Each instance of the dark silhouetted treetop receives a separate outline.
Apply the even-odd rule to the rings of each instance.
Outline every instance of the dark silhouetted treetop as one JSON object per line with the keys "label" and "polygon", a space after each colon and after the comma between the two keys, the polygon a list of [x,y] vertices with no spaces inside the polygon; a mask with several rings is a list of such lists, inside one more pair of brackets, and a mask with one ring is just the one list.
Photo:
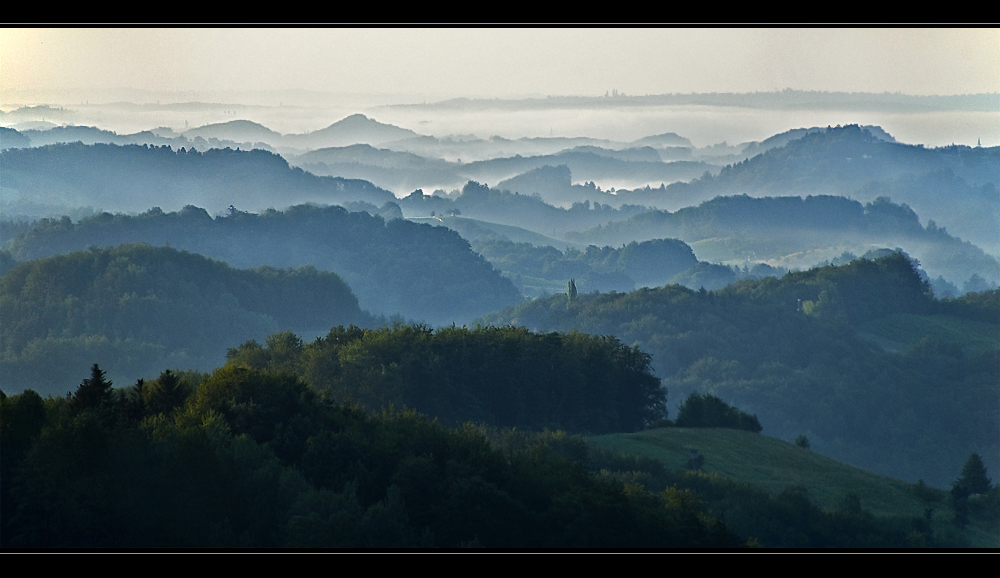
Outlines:
{"label": "dark silhouetted treetop", "polygon": [[106,379],[104,371],[95,363],[91,369],[91,377],[82,381],[72,398],[72,406],[76,411],[91,410],[106,410],[113,404],[113,384]]}

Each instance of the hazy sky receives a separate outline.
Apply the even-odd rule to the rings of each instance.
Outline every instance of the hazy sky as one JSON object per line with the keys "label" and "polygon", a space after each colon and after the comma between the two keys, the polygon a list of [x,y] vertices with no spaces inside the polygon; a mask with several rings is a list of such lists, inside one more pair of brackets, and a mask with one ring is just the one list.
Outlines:
{"label": "hazy sky", "polygon": [[331,92],[406,95],[416,98],[505,97],[535,95],[602,95],[611,88],[630,95],[699,92],[748,92],[784,89],[931,94],[1000,92],[1000,29],[491,29],[42,29],[0,29],[0,100],[25,90],[86,90],[122,89],[201,92],[300,89]]}

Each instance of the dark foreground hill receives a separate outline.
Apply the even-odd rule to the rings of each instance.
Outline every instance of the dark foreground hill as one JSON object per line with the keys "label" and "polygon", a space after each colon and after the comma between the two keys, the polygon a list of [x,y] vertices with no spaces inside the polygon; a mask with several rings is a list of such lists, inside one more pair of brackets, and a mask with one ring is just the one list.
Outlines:
{"label": "dark foreground hill", "polygon": [[[594,448],[561,431],[536,433],[542,423],[515,430],[468,424],[453,430],[416,412],[387,409],[373,414],[330,398],[335,389],[310,384],[295,375],[297,361],[325,365],[331,376],[350,374],[387,391],[421,389],[430,381],[467,380],[499,361],[511,375],[565,373],[560,359],[576,366],[583,355],[588,375],[607,375],[629,357],[591,355],[587,350],[611,344],[605,337],[532,334],[514,329],[442,330],[452,357],[431,362],[433,375],[418,371],[430,333],[416,326],[366,333],[340,328],[315,344],[319,350],[298,356],[287,333],[270,337],[267,350],[243,348],[224,367],[207,374],[163,372],[157,379],[114,390],[97,363],[72,395],[45,399],[32,391],[0,399],[1,547],[12,548],[470,548],[717,550],[743,547],[884,548],[981,545],[941,523],[951,512],[941,503],[943,491],[917,484],[910,491],[932,505],[921,513],[897,504],[886,511],[881,496],[870,496],[870,476],[855,476],[861,482],[832,508],[812,500],[813,485],[794,484],[779,493],[716,475],[687,471],[654,458],[629,456]],[[844,468],[825,460],[800,458],[807,451],[753,434],[726,436],[707,429],[697,443],[706,451],[705,469],[715,470],[734,452],[770,465],[779,455],[789,466],[784,475],[794,475],[796,467],[842,475]],[[571,418],[615,412],[589,390],[536,400],[548,409],[569,410]],[[966,526],[983,534],[997,530],[982,518],[996,509],[995,487],[984,498],[969,499]],[[243,363],[247,353],[266,354],[275,369],[260,369]],[[513,391],[519,381],[514,377],[491,388]],[[336,350],[342,366],[322,351]]]}
{"label": "dark foreground hill", "polygon": [[156,375],[165,368],[210,370],[224,359],[227,347],[248,339],[261,339],[284,328],[316,333],[344,323],[374,324],[376,320],[359,308],[356,297],[337,275],[312,268],[239,270],[201,256],[166,248],[137,244],[68,254],[21,264],[0,277],[0,379],[7,394],[30,388],[43,393],[65,393],[67,381],[73,381],[80,369],[100,359],[115,378]]}
{"label": "dark foreground hill", "polygon": [[437,324],[463,323],[475,317],[520,302],[520,293],[454,231],[396,219],[387,221],[363,212],[351,213],[340,207],[296,206],[282,212],[271,210],[259,215],[234,211],[229,216],[212,218],[204,209],[190,206],[174,214],[154,209],[137,216],[103,214],[74,223],[69,219],[41,221],[35,228],[11,241],[10,248],[16,260],[25,261],[96,246],[100,247],[139,242],[175,247],[219,259],[237,267],[295,267],[309,265],[341,275],[353,289],[362,308],[379,315],[400,315]]}
{"label": "dark foreground hill", "polygon": [[776,278],[742,281],[716,292],[694,291],[674,285],[625,293],[581,294],[571,303],[565,294],[538,299],[483,319],[489,323],[522,325],[534,331],[577,331],[614,336],[651,353],[654,372],[663,379],[673,405],[692,392],[713,393],[758,416],[766,434],[788,440],[807,435],[816,451],[873,471],[913,481],[921,478],[939,486],[947,485],[972,451],[988,457],[987,467],[1000,471],[1000,430],[1000,295],[995,291],[968,295],[956,300],[935,300],[911,264],[900,254],[872,261],[861,259],[840,267],[826,267]]}
{"label": "dark foreground hill", "polygon": [[[716,549],[746,545],[690,495],[680,491],[649,492],[587,471],[584,465],[561,454],[578,446],[563,433],[528,434],[467,425],[454,431],[413,411],[368,413],[355,406],[335,404],[293,374],[229,365],[206,376],[179,379],[166,371],[155,381],[113,391],[97,364],[73,395],[45,400],[32,391],[0,400],[2,532],[3,548],[375,548]],[[528,358],[539,353],[547,336],[525,347]],[[379,367],[358,359],[360,370],[375,370]]]}

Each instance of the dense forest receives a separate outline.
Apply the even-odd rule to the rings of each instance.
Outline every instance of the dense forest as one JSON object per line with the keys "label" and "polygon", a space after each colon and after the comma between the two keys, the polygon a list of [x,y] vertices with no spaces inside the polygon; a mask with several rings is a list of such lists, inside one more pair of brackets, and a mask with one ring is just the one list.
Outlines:
{"label": "dense forest", "polygon": [[435,331],[425,327],[402,326],[371,330],[335,328],[328,335],[306,345],[291,332],[270,337],[266,347],[252,341],[228,352],[229,364],[272,370],[292,371],[335,400],[361,403],[372,411],[388,406],[409,407],[440,419],[445,425],[457,425],[470,421],[500,427],[547,428],[586,433],[634,431],[665,416],[665,394],[649,366],[649,357],[635,348],[625,346],[613,337],[602,337],[573,332],[537,334],[515,327],[443,328]]}

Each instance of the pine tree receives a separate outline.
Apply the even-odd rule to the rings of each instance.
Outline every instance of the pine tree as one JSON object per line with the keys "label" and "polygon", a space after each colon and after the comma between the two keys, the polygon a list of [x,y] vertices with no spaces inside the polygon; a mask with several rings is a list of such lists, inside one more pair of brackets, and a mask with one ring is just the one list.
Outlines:
{"label": "pine tree", "polygon": [[113,405],[113,384],[105,378],[105,372],[100,369],[96,362],[91,369],[91,378],[83,380],[72,398],[72,406],[78,411],[89,409],[97,410],[108,409]]}
{"label": "pine tree", "polygon": [[986,468],[981,458],[976,452],[970,455],[963,468],[960,476],[953,487],[952,493],[958,497],[966,497],[973,494],[977,494],[986,493],[991,488],[991,480],[987,476]]}
{"label": "pine tree", "polygon": [[183,403],[186,398],[186,393],[177,376],[169,370],[165,370],[153,383],[146,387],[143,393],[143,397],[150,412],[154,414],[161,413],[168,413]]}

